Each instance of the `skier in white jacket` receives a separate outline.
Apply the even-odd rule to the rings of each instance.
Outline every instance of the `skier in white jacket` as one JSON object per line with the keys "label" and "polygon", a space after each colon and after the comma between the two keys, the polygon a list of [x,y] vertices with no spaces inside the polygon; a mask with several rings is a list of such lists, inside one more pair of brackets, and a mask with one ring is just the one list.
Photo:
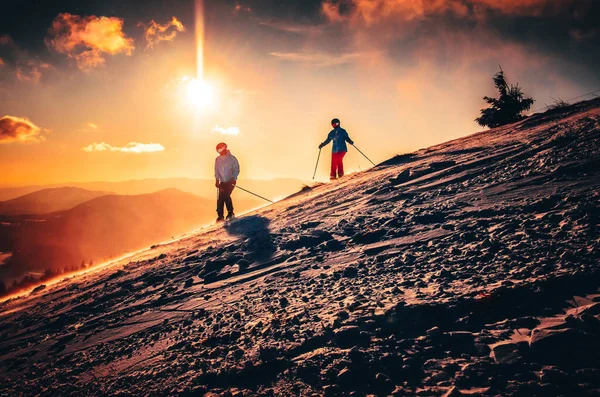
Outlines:
{"label": "skier in white jacket", "polygon": [[240,170],[239,163],[236,157],[231,154],[225,143],[221,142],[216,147],[216,149],[219,154],[215,161],[215,185],[218,189],[217,208],[217,213],[218,215],[217,222],[221,222],[225,220],[224,215],[224,206],[226,206],[228,212],[227,219],[235,217],[231,194],[235,187]]}

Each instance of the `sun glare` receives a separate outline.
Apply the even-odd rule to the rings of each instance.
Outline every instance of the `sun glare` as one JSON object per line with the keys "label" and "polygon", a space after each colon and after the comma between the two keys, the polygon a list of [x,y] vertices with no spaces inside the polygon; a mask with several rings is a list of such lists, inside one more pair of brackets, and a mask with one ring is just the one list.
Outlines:
{"label": "sun glare", "polygon": [[187,99],[192,106],[203,109],[214,105],[215,94],[212,86],[208,82],[204,80],[195,79],[191,79],[186,82],[185,88]]}

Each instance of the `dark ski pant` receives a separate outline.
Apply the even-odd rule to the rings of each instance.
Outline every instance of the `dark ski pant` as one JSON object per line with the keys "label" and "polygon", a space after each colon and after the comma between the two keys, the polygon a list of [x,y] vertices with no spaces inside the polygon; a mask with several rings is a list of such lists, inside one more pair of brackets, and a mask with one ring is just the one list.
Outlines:
{"label": "dark ski pant", "polygon": [[331,171],[330,176],[331,178],[342,177],[344,174],[343,161],[344,155],[345,157],[346,152],[339,152],[335,153],[332,153],[331,164]]}
{"label": "dark ski pant", "polygon": [[228,214],[232,214],[234,210],[233,203],[231,198],[231,194],[235,187],[233,184],[225,182],[221,182],[218,190],[217,207],[217,211],[218,217],[224,217],[224,207],[226,206]]}

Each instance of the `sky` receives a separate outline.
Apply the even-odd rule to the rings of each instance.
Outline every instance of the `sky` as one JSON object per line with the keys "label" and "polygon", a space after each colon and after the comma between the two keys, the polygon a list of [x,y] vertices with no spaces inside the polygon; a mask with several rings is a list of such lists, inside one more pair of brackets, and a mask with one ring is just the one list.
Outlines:
{"label": "sky", "polygon": [[[331,119],[337,117],[357,146],[375,162],[481,130],[474,120],[485,105],[482,96],[495,94],[491,77],[502,67],[508,78],[536,100],[534,110],[553,103],[554,98],[569,99],[600,88],[600,2],[592,0],[276,0],[217,1],[171,0],[122,1],[24,0],[1,5],[0,28],[0,186],[178,177],[212,178],[216,144],[224,140],[241,162],[241,179],[311,178],[320,144],[328,135]],[[351,147],[344,163],[350,172],[370,167],[370,163]],[[321,156],[318,178],[327,178],[328,156]]]}

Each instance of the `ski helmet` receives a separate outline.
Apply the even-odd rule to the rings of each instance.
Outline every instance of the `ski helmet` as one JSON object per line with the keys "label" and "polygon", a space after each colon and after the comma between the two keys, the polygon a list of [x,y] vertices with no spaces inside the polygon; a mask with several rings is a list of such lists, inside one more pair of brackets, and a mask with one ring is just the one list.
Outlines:
{"label": "ski helmet", "polygon": [[216,147],[216,151],[220,153],[226,150],[227,150],[227,144],[223,142],[219,142]]}
{"label": "ski helmet", "polygon": [[340,120],[337,118],[333,118],[331,122],[332,126],[336,126],[340,125]]}

